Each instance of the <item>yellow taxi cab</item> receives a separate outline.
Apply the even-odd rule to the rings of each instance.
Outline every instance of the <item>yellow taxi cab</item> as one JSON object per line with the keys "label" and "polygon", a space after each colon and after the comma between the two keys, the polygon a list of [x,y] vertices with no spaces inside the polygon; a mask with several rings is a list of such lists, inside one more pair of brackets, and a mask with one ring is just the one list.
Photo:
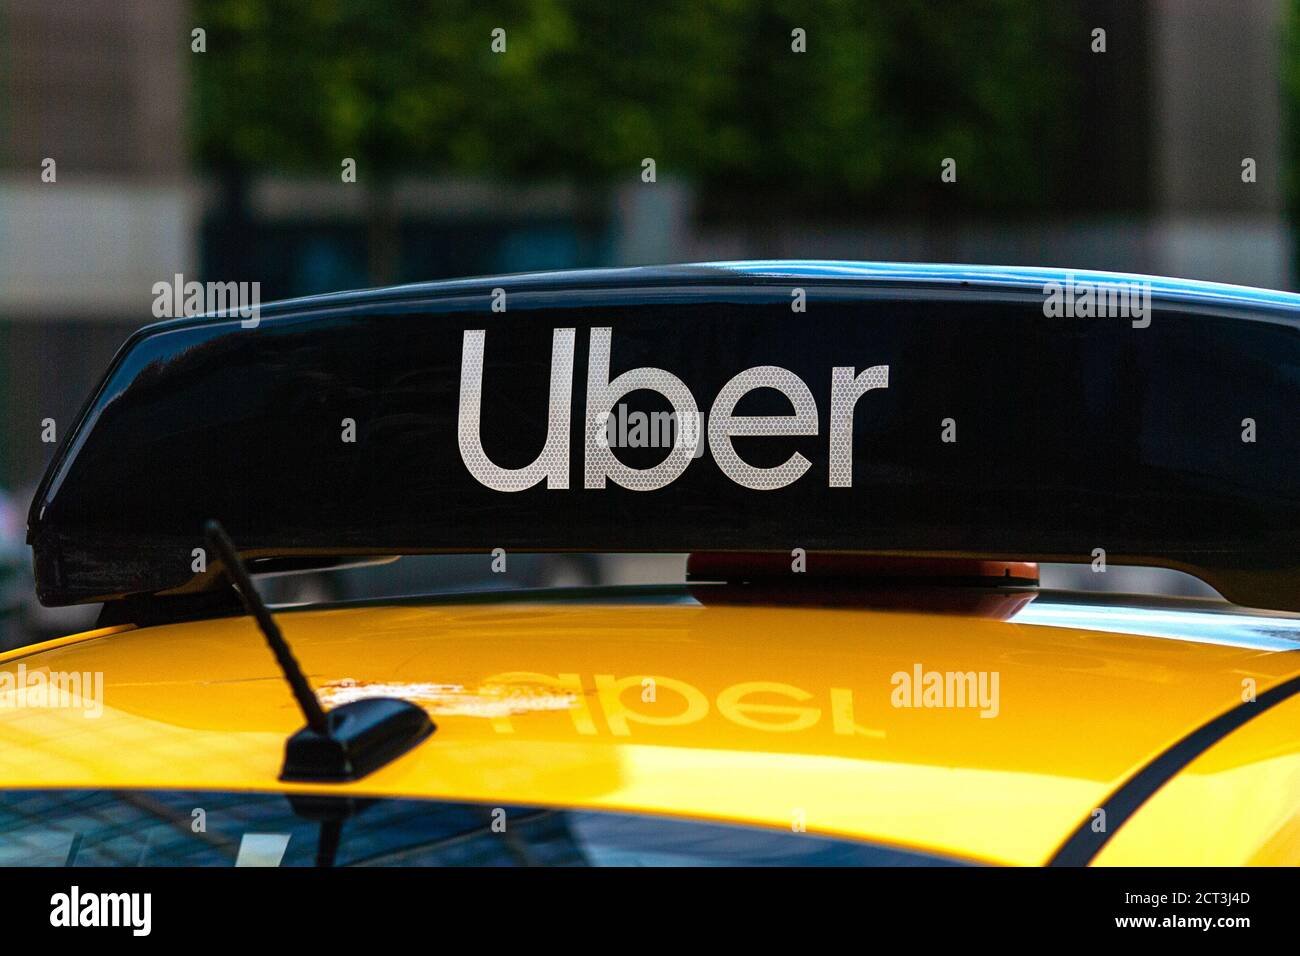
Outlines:
{"label": "yellow taxi cab", "polygon": [[[1297,865],[1300,852],[1300,296],[1180,280],[1038,269],[764,261],[563,273],[433,283],[275,303],[255,318],[215,314],[150,325],[126,342],[51,464],[28,518],[40,599],[50,605],[103,602],[99,628],[0,655],[0,862],[108,865],[752,864]],[[267,608],[252,579],[404,554],[475,553],[507,570],[512,554],[553,551],[690,553],[682,584],[510,590]],[[1176,568],[1209,582],[1223,601],[1041,589],[1038,562]]]}

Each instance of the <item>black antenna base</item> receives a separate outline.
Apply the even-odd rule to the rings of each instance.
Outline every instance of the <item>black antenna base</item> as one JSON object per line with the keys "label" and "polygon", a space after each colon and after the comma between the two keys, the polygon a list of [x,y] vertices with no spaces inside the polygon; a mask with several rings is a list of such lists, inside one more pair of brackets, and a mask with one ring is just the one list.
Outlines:
{"label": "black antenna base", "polygon": [[308,726],[293,734],[286,742],[284,763],[279,780],[295,782],[342,782],[361,778],[413,748],[432,734],[437,727],[420,706],[395,698],[369,698],[344,704],[326,712],[329,734],[322,734]]}
{"label": "black antenna base", "polygon": [[339,782],[359,779],[409,750],[432,734],[436,727],[423,709],[405,700],[390,698],[367,698],[325,712],[271,613],[256,591],[243,560],[219,522],[210,519],[204,526],[206,540],[217,556],[243,604],[263,634],[308,725],[287,740],[285,750],[285,761],[280,777],[282,781]]}

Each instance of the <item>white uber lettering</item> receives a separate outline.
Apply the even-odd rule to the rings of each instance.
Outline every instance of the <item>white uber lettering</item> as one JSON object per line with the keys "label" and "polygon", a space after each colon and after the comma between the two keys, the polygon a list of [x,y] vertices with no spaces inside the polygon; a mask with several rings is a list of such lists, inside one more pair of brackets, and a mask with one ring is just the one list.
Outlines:
{"label": "white uber lettering", "polygon": [[[684,383],[671,373],[659,368],[645,367],[628,370],[609,382],[611,328],[592,328],[590,338],[586,422],[584,488],[604,489],[607,477],[624,488],[639,491],[658,489],[672,482],[686,469],[693,457],[698,438],[693,424],[698,422],[698,410],[694,397]],[[607,442],[603,440],[608,418],[616,403],[630,392],[640,389],[657,391],[671,402],[678,427],[675,441],[666,458],[655,466],[643,469],[629,467],[619,460]]]}
{"label": "white uber lettering", "polygon": [[[664,487],[678,478],[703,448],[702,421],[694,395],[681,379],[664,369],[648,366],[631,369],[609,380],[612,328],[600,327],[591,329],[584,431],[584,489],[604,489],[608,479],[629,490],[650,491]],[[721,471],[734,482],[751,490],[767,491],[786,487],[802,477],[812,465],[804,455],[794,451],[780,466],[756,466],[743,459],[733,444],[733,438],[752,436],[806,436],[819,434],[818,407],[805,381],[787,368],[762,364],[737,373],[720,390],[713,403],[708,424],[708,444]],[[482,397],[486,330],[465,330],[463,339],[458,432],[460,455],[469,472],[484,486],[503,492],[525,491],[545,479],[548,490],[569,488],[569,458],[575,329],[553,329],[547,432],[544,447],[531,464],[518,468],[502,467],[488,458],[482,443]],[[616,405],[623,425],[626,408],[619,403],[627,394],[640,390],[656,391],[671,403],[672,413],[655,413],[655,417],[678,424],[668,456],[650,468],[631,468],[617,457],[608,434]],[[889,388],[890,366],[874,365],[856,374],[854,366],[834,366],[832,373],[828,474],[829,487],[852,487],[853,477],[854,414],[858,400],[869,390]],[[794,409],[790,415],[737,415],[734,410],[747,393],[766,387],[781,393]],[[639,438],[625,443],[634,448],[646,444]]]}
{"label": "white uber lettering", "polygon": [[485,330],[466,330],[463,339],[462,367],[458,424],[458,440],[461,457],[471,474],[482,484],[497,491],[514,492],[529,488],[545,478],[548,489],[567,489],[569,472],[569,440],[575,332],[573,328],[560,328],[553,331],[553,340],[547,437],[541,453],[530,465],[515,469],[501,467],[490,460],[483,448],[481,405],[485,342]]}
{"label": "white uber lettering", "polygon": [[832,384],[829,453],[830,457],[829,487],[852,487],[852,464],[854,416],[858,399],[869,390],[889,387],[889,365],[877,365],[864,370],[855,377],[853,367],[835,367],[832,372]]}
{"label": "white uber lettering", "polygon": [[[774,490],[788,485],[803,475],[811,465],[806,457],[796,452],[780,465],[772,467],[753,466],[742,459],[732,444],[732,438],[738,436],[814,435],[818,432],[817,410],[815,400],[803,380],[789,370],[775,366],[758,366],[746,370],[733,377],[720,391],[713,405],[708,426],[710,447],[715,460],[723,472],[740,485],[755,490]],[[759,388],[773,388],[787,397],[794,409],[794,414],[786,416],[736,416],[733,412],[741,397],[748,392]]]}

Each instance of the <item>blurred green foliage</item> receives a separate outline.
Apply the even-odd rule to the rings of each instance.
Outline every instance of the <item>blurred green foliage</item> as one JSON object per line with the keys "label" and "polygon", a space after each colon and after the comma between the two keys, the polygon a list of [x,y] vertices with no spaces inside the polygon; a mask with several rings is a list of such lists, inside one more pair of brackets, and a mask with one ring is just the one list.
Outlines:
{"label": "blurred green foliage", "polygon": [[[1284,23],[1282,34],[1281,77],[1284,125],[1286,130],[1283,150],[1285,177],[1283,185],[1287,207],[1294,214],[1300,211],[1300,0],[1290,0],[1284,12]],[[1300,243],[1295,253],[1300,262]]]}
{"label": "blurred green foliage", "polygon": [[[715,208],[741,208],[748,202],[831,211],[978,208],[1009,210],[1043,208],[1053,201],[1053,156],[1070,145],[1071,60],[1063,45],[1079,42],[1073,6],[1051,0],[884,0],[658,0],[194,0],[194,22],[207,30],[207,53],[195,57],[194,143],[206,169],[304,171],[337,176],[342,156],[357,158],[361,177],[409,173],[486,175],[519,180],[569,180],[588,185],[637,180],[642,157],[655,157],[659,178],[680,177],[696,182]],[[961,189],[939,193],[942,158],[955,157]],[[807,53],[792,53],[792,29],[806,29]],[[491,52],[491,31],[506,29],[506,53]]]}

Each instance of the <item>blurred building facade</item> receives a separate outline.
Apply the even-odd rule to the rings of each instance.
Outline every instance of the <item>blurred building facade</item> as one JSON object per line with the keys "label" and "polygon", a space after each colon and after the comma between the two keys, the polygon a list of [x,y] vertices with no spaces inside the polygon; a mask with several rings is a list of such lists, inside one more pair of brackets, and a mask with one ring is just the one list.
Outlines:
{"label": "blurred building facade", "polygon": [[[182,0],[79,0],[75,3],[5,0],[0,3],[0,390],[4,405],[0,415],[0,482],[12,491],[37,480],[55,446],[41,441],[43,419],[65,428],[127,334],[150,319],[151,284],[176,272],[192,273],[197,262],[199,221],[185,144],[187,64],[186,5]],[[53,160],[53,182],[44,181],[46,161]]]}

